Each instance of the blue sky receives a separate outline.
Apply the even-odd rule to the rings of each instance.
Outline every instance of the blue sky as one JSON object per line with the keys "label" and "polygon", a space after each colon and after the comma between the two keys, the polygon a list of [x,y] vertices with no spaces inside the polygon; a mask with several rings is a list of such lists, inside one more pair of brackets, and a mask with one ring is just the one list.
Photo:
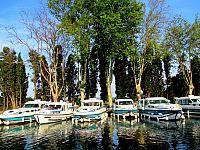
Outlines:
{"label": "blue sky", "polygon": [[[34,11],[40,7],[41,2],[46,2],[46,0],[1,0],[0,11],[0,25],[14,26],[19,31],[23,31],[23,27],[20,23],[20,12],[21,10],[30,11]],[[198,0],[167,0],[167,4],[168,4],[170,8],[169,7],[170,16],[180,15],[187,20],[191,22],[193,22],[196,14],[199,14],[200,17],[200,10],[199,5],[200,7],[200,1]],[[25,61],[28,57],[27,58],[28,51],[19,47],[14,46],[9,44],[8,40],[8,36],[5,31],[3,31],[0,27],[0,52],[4,46],[8,46],[15,49],[17,52],[21,52],[23,57]],[[33,96],[33,93],[32,84],[30,84],[28,94],[28,96]],[[145,1],[147,0],[143,0],[141,1]]]}

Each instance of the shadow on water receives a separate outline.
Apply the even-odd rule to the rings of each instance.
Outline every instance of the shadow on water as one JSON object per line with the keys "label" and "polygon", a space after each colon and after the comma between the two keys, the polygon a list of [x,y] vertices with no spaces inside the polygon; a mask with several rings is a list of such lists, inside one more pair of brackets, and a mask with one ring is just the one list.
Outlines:
{"label": "shadow on water", "polygon": [[62,122],[51,124],[38,125],[33,123],[24,125],[6,126],[0,126],[0,149],[53,149],[57,150],[64,149],[73,150],[77,149],[84,150],[97,150],[95,149],[106,150],[137,150],[160,149],[164,150],[167,149],[171,150],[180,149],[200,149],[200,130],[199,132],[200,124],[200,120],[190,119],[186,119],[185,122],[164,122],[148,121],[140,122],[137,120],[117,120],[111,117],[108,118],[108,119],[101,122],[97,122],[83,123],[74,124],[70,121]]}

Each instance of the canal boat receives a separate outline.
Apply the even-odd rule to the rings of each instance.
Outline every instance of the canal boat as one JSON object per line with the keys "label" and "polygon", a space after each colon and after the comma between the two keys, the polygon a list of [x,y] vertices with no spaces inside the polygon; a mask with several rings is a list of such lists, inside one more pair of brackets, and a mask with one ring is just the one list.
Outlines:
{"label": "canal boat", "polygon": [[46,104],[45,105],[43,109],[38,112],[38,113],[34,115],[37,123],[40,124],[52,123],[60,121],[62,121],[66,120],[66,119],[71,117],[73,114],[73,108],[71,104],[71,103],[66,102],[62,101],[58,102],[50,102]]}
{"label": "canal boat", "polygon": [[35,115],[40,110],[41,110],[43,106],[48,102],[46,101],[42,101],[38,99],[37,100],[31,101],[26,102],[22,108],[20,108],[9,110],[4,111],[3,114],[0,115],[0,124],[3,125],[9,125],[14,124],[27,122],[31,122],[35,120],[34,114]]}
{"label": "canal boat", "polygon": [[117,115],[118,119],[120,117],[123,117],[125,119],[127,117],[132,117],[137,118],[138,116],[138,110],[132,99],[116,99],[115,102],[113,110],[114,117],[115,116]]}
{"label": "canal boat", "polygon": [[185,116],[189,117],[187,118],[194,117],[200,117],[200,96],[189,95],[188,97],[183,97],[175,98],[175,103],[181,105],[183,111]]}
{"label": "canal boat", "polygon": [[81,107],[80,107],[74,112],[72,121],[75,122],[79,122],[77,121],[83,122],[88,121],[101,120],[107,117],[108,116],[106,107],[104,107],[104,105],[103,100],[99,100],[95,98],[91,98],[87,100],[84,100],[81,105]]}
{"label": "canal boat", "polygon": [[170,101],[163,97],[149,97],[151,98],[147,98],[139,100],[138,105],[138,107],[141,119],[145,119],[147,118],[153,120],[158,120],[156,121],[163,120],[177,120],[184,119],[184,117],[182,109],[180,105],[178,104],[171,104]]}

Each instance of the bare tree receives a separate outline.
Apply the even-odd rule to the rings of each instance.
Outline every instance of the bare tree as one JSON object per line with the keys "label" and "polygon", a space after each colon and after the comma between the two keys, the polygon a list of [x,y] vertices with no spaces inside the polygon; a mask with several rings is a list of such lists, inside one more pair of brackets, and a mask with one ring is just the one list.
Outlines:
{"label": "bare tree", "polygon": [[[64,69],[65,59],[68,52],[67,51],[67,46],[69,43],[69,39],[66,35],[66,32],[64,35],[62,29],[58,28],[59,22],[51,16],[47,9],[44,5],[42,5],[41,10],[38,11],[38,10],[33,13],[23,11],[22,14],[22,23],[25,29],[24,34],[19,34],[15,28],[6,27],[7,32],[8,32],[12,39],[11,43],[16,44],[20,44],[26,47],[29,51],[33,50],[37,52],[40,56],[39,55],[40,68],[40,72],[48,84],[49,85],[53,101],[59,101],[63,88],[64,84]],[[57,71],[58,67],[61,67],[62,73],[62,78],[63,84],[61,85],[58,84],[58,80],[60,80],[57,74]],[[45,56],[49,65],[46,67],[43,61],[42,56]],[[62,54],[62,62],[59,62],[58,56],[61,52]],[[61,65],[58,64],[61,63]]]}
{"label": "bare tree", "polygon": [[142,90],[141,89],[141,82],[143,73],[147,66],[151,63],[154,58],[155,55],[159,55],[160,54],[159,49],[160,51],[159,45],[160,47],[159,43],[161,43],[162,36],[162,32],[167,22],[166,13],[168,9],[165,0],[148,0],[148,1],[147,5],[144,5],[144,11],[145,13],[141,27],[141,32],[139,35],[139,42],[138,49],[135,49],[135,51],[131,57],[134,63],[133,64],[134,79],[135,81],[137,98],[140,99],[141,97]]}

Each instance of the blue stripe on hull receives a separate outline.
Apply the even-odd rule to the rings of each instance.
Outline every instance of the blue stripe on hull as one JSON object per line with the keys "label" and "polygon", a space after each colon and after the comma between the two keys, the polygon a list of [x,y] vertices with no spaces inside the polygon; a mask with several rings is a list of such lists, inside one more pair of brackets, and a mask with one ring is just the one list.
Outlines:
{"label": "blue stripe on hull", "polygon": [[170,110],[141,110],[140,113],[143,114],[152,114],[156,115],[161,114],[165,115],[168,114],[174,114],[183,112],[180,110],[174,110],[176,111]]}
{"label": "blue stripe on hull", "polygon": [[134,113],[138,113],[138,110],[114,110],[114,113],[117,114],[132,113],[130,112]]}
{"label": "blue stripe on hull", "polygon": [[35,119],[35,117],[33,116],[27,116],[25,117],[21,117],[9,118],[2,118],[3,121],[22,121],[23,118],[24,118],[24,121],[29,121],[31,119],[29,118]]}
{"label": "blue stripe on hull", "polygon": [[190,112],[193,113],[191,112],[199,113],[200,115],[200,109],[187,109],[183,109],[184,112],[187,112],[189,110],[189,112]]}
{"label": "blue stripe on hull", "polygon": [[84,118],[91,119],[95,119],[96,117],[100,117],[104,114],[95,114],[91,115],[74,115],[73,118],[77,119]]}

